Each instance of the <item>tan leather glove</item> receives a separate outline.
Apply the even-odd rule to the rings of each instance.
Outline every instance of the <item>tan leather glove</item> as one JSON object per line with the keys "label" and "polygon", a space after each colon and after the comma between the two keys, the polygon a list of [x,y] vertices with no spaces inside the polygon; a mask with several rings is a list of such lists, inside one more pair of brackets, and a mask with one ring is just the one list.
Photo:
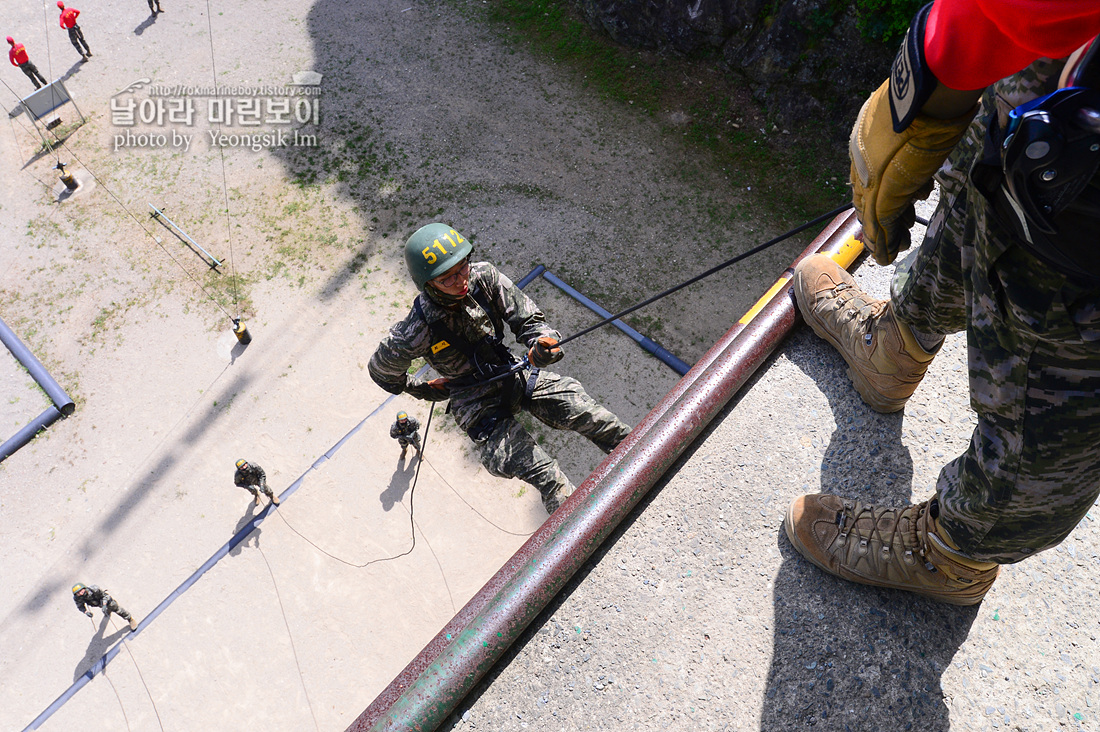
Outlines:
{"label": "tan leather glove", "polygon": [[543,368],[559,361],[565,356],[558,344],[558,339],[546,336],[538,338],[529,351],[528,355],[528,359],[531,364],[537,368]]}
{"label": "tan leather glove", "polygon": [[900,251],[910,247],[909,230],[915,220],[914,200],[927,198],[933,188],[933,176],[962,137],[978,109],[977,105],[961,116],[943,121],[920,113],[901,134],[893,131],[889,99],[889,82],[884,82],[863,105],[850,137],[851,179],[853,186],[853,202],[863,227],[863,244],[881,266],[891,263]]}

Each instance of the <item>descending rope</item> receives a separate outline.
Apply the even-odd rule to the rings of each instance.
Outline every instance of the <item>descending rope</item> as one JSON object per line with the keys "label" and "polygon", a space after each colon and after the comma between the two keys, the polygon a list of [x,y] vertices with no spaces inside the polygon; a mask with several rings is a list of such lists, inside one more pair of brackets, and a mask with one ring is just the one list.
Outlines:
{"label": "descending rope", "polygon": [[558,345],[562,345],[581,337],[599,328],[678,291],[752,255],[756,254],[809,228],[823,222],[852,207],[853,204],[849,202],[815,218],[770,240],[732,258],[688,280],[655,295],[641,302],[561,340]]}
{"label": "descending rope", "polygon": [[305,683],[304,675],[298,658],[295,645],[277,583],[271,566],[269,561],[261,547],[257,546],[269,572],[279,605],[290,642],[294,660],[307,702],[315,725],[315,729],[319,730],[319,726],[315,714]]}
{"label": "descending rope", "polygon": [[[123,640],[122,645],[131,659],[152,706],[162,732],[164,729],[163,723],[153,697],[147,685],[143,675],[131,651],[127,642]],[[112,627],[114,626],[113,615],[111,621]]]}
{"label": "descending rope", "polygon": [[[422,457],[427,444],[427,439],[434,410],[429,410],[429,415],[425,425],[425,432],[421,450],[421,458],[417,463],[417,467],[409,494],[410,500],[408,509],[410,520],[411,546],[408,550],[396,555],[374,559],[361,564],[354,563],[344,559],[322,548],[292,526],[280,510],[276,512],[290,530],[323,554],[338,562],[354,568],[363,568],[378,563],[395,560],[411,554],[416,545],[416,533],[419,528],[415,521],[414,506],[415,489],[417,485],[421,466],[424,462]],[[436,562],[439,569],[453,609],[455,609],[453,595],[441,563],[430,543],[425,537],[428,548]]]}
{"label": "descending rope", "polygon": [[429,415],[425,425],[425,432],[421,450],[421,458],[418,462],[416,470],[409,493],[410,501],[408,510],[410,519],[410,529],[412,537],[411,545],[409,549],[399,554],[393,556],[374,559],[361,564],[351,562],[329,552],[319,546],[292,526],[286,519],[282,511],[276,511],[288,528],[309,544],[325,555],[341,563],[354,568],[364,568],[373,564],[397,559],[408,555],[415,549],[416,541],[416,528],[414,513],[414,498],[419,476],[420,468],[423,462],[423,453],[426,448],[433,410],[429,410]]}
{"label": "descending rope", "polygon": [[[235,324],[239,323],[240,313],[238,285],[235,272],[233,238],[229,202],[224,146],[218,145],[220,164],[222,176],[228,241],[230,253],[230,280],[234,301],[234,309],[236,313]],[[210,0],[206,0],[208,25],[208,31],[213,82],[213,89],[216,99],[220,99],[218,92],[218,81],[215,58]],[[222,130],[220,117],[216,123],[219,136]]]}

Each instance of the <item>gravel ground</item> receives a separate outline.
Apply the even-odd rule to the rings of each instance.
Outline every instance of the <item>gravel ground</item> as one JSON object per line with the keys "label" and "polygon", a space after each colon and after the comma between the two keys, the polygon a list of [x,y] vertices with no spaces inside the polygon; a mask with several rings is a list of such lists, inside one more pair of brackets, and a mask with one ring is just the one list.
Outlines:
{"label": "gravel ground", "polygon": [[[1005,568],[981,606],[960,609],[894,591],[861,587],[826,575],[799,556],[781,530],[788,502],[801,493],[828,491],[897,506],[929,495],[941,466],[965,448],[976,420],[967,403],[964,337],[951,336],[903,414],[879,415],[863,405],[845,377],[842,358],[801,325],[700,440],[643,502],[443,727],[458,730],[791,730],[1100,730],[1100,623],[1096,609],[1100,545],[1097,507],[1060,547],[1028,561]],[[870,291],[886,295],[889,270],[864,263],[856,276]]]}

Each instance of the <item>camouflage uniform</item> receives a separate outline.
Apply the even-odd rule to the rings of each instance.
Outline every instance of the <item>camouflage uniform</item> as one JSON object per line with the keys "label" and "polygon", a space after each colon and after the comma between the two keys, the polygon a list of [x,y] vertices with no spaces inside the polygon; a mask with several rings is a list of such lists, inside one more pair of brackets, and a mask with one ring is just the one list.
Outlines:
{"label": "camouflage uniform", "polygon": [[101,608],[105,616],[115,613],[128,622],[132,620],[131,614],[120,606],[117,601],[110,596],[108,591],[101,589],[94,585],[85,587],[86,591],[72,596],[79,612],[86,613],[86,606]]}
{"label": "camouflage uniform", "polygon": [[266,483],[266,475],[261,466],[249,462],[246,466],[236,469],[234,477],[234,484],[251,492],[258,502],[261,490],[270,499],[276,503],[273,491]]}
{"label": "camouflage uniform", "polygon": [[[371,378],[389,393],[404,393],[433,402],[450,398],[449,410],[458,425],[477,443],[481,462],[492,475],[522,479],[538,489],[549,512],[556,507],[556,496],[568,496],[574,489],[558,465],[513,417],[522,409],[554,429],[570,429],[584,436],[608,453],[624,439],[631,429],[608,410],[594,401],[577,380],[539,369],[526,369],[494,383],[475,383],[475,368],[457,347],[434,338],[428,325],[414,307],[404,320],[392,327],[373,355],[368,366]],[[521,344],[530,347],[541,335],[560,339],[560,335],[548,326],[536,304],[492,265],[483,262],[470,264],[469,293],[455,309],[444,308],[424,292],[417,296],[426,319],[439,322],[474,346],[475,357],[484,362],[500,361],[486,340],[496,335],[492,319],[473,298],[474,288],[481,288],[496,314]],[[458,381],[445,391],[435,390],[424,381],[410,378],[407,373],[413,358],[424,357],[441,376]],[[531,378],[535,380],[529,397],[525,394]]]}
{"label": "camouflage uniform", "polygon": [[942,469],[937,484],[941,523],[963,552],[976,559],[1009,564],[1059,544],[1077,525],[1100,493],[1100,289],[1079,284],[1052,270],[1014,242],[1009,230],[998,221],[985,197],[977,190],[970,171],[981,153],[989,112],[995,109],[1004,123],[1008,110],[1055,89],[1062,63],[1044,59],[987,90],[978,116],[937,177],[942,185],[940,202],[922,245],[898,266],[890,295],[897,317],[925,333],[967,332],[971,403],[979,419],[968,450]]}
{"label": "camouflage uniform", "polygon": [[406,422],[403,426],[400,420],[395,420],[390,429],[390,437],[396,439],[401,447],[403,457],[408,446],[412,445],[419,454],[421,450],[421,446],[420,437],[418,433],[419,428],[419,424],[417,420],[411,416],[406,418]]}

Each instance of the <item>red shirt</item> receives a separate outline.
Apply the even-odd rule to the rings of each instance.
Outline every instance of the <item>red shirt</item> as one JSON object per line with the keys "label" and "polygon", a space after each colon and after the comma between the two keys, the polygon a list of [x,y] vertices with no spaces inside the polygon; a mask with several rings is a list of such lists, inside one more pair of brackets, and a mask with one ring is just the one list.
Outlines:
{"label": "red shirt", "polygon": [[68,7],[61,13],[59,22],[61,28],[66,29],[72,28],[76,23],[77,16],[81,13],[73,7]]}
{"label": "red shirt", "polygon": [[20,66],[28,62],[29,58],[24,45],[20,43],[15,43],[9,51],[9,61],[14,66]]}
{"label": "red shirt", "polygon": [[1040,57],[1063,58],[1100,33],[1100,4],[1093,0],[936,0],[927,20],[924,48],[928,65],[937,78],[947,87],[958,90],[981,89],[1024,68]]}

